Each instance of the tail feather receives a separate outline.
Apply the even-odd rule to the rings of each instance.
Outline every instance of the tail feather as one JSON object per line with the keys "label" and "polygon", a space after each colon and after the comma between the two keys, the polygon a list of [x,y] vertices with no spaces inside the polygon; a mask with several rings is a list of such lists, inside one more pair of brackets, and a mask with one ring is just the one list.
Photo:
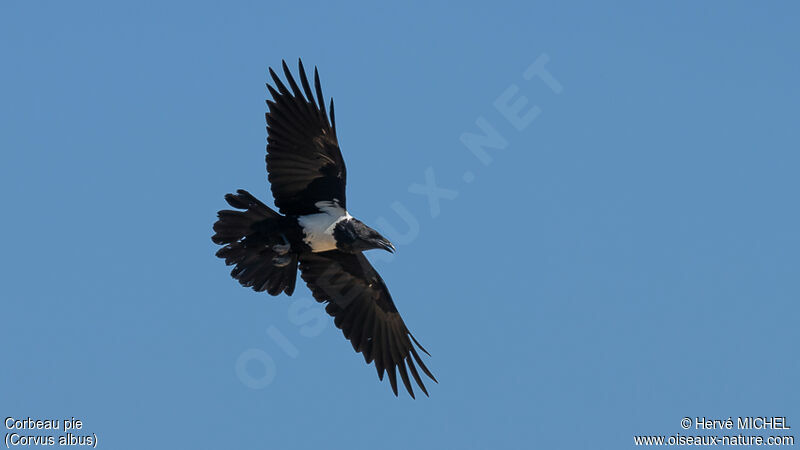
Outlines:
{"label": "tail feather", "polygon": [[297,273],[297,255],[290,255],[289,265],[277,266],[272,261],[277,256],[270,246],[276,238],[273,234],[280,232],[279,225],[280,215],[246,191],[238,190],[236,194],[227,194],[225,198],[228,204],[243,211],[221,210],[218,214],[218,220],[213,227],[215,233],[212,237],[212,242],[224,246],[215,255],[225,260],[226,265],[235,265],[230,274],[244,286],[253,288],[256,292],[266,291],[271,295],[279,295],[282,291],[291,296],[295,288]]}

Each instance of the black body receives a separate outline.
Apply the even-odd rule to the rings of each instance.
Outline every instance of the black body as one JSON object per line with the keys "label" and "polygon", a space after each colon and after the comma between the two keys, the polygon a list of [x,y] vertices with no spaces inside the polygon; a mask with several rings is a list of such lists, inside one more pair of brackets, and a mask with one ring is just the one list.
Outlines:
{"label": "black body", "polygon": [[213,241],[223,246],[216,255],[234,267],[230,275],[244,286],[273,295],[294,293],[298,268],[316,300],[326,304],[326,310],[357,352],[361,352],[367,363],[374,362],[380,379],[387,373],[394,392],[397,396],[397,372],[410,395],[414,396],[409,374],[427,396],[427,390],[417,369],[436,381],[421,359],[415,347],[428,354],[413,337],[400,316],[384,282],[362,253],[369,249],[395,250],[390,242],[377,232],[346,213],[346,169],[336,137],[333,100],[330,104],[330,119],[325,108],[318,73],[314,71],[316,98],[300,61],[300,86],[296,83],[285,63],[283,68],[289,87],[270,69],[276,88],[267,85],[273,99],[267,101],[270,110],[266,115],[268,134],[266,163],[273,195],[279,214],[244,190],[224,197],[235,210],[222,210],[218,214]]}

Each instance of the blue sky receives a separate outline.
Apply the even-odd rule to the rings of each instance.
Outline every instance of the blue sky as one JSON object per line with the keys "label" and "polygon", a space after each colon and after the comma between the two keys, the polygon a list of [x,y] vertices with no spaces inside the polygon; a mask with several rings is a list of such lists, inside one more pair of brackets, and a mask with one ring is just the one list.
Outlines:
{"label": "blue sky", "polygon": [[[79,418],[104,448],[361,448],[407,449],[628,448],[635,434],[691,434],[678,425],[682,417],[786,416],[793,427],[800,421],[798,343],[800,249],[798,201],[799,7],[794,3],[617,3],[612,7],[586,2],[397,5],[245,2],[5,2],[0,7],[2,50],[0,125],[3,253],[0,400],[2,417]],[[271,203],[264,169],[266,68],[299,58],[320,69],[325,95],[335,97],[339,140],[348,165],[349,211],[392,237],[399,250],[393,258],[371,253],[409,327],[432,354],[428,364],[440,380],[427,399],[396,398],[326,318],[303,285],[292,298],[273,298],[241,288],[215,254],[211,226],[226,193],[242,187]],[[482,134],[481,124],[496,133],[481,160],[463,143],[464,134]],[[426,175],[444,192],[433,205],[425,193]],[[523,75],[538,60],[550,76]],[[523,121],[507,119],[517,101]]]}

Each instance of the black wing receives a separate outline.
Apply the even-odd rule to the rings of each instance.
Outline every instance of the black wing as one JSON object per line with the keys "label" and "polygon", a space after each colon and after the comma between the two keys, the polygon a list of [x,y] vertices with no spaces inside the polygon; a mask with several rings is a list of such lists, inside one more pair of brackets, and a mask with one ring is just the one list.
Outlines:
{"label": "black wing", "polygon": [[429,395],[414,363],[432,380],[436,380],[421,359],[414,346],[429,355],[410,333],[399,314],[384,282],[362,253],[352,254],[334,250],[329,252],[300,254],[301,276],[306,282],[318,302],[327,302],[326,312],[334,318],[334,323],[351,343],[356,351],[362,353],[367,363],[374,361],[380,380],[387,371],[393,392],[397,395],[397,379],[395,369],[399,372],[407,391],[414,398],[414,393],[409,378],[409,371],[424,393]]}
{"label": "black wing", "polygon": [[275,203],[281,212],[288,215],[303,215],[319,212],[315,206],[315,202],[337,200],[342,207],[346,207],[345,191],[346,170],[336,137],[333,99],[330,104],[330,122],[326,111],[318,74],[315,67],[315,86],[317,98],[313,94],[303,66],[300,60],[299,69],[303,92],[293,78],[285,62],[282,67],[290,88],[286,87],[276,73],[270,68],[270,72],[277,90],[268,84],[273,100],[267,100],[269,111],[266,115],[268,138],[266,162]]}

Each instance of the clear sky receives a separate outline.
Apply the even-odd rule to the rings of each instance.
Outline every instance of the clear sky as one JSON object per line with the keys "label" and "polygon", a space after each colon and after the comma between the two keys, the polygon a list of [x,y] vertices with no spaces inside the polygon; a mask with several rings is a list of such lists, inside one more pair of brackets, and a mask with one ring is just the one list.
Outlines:
{"label": "clear sky", "polygon": [[[800,6],[793,2],[616,2],[613,8],[593,2],[421,3],[406,7],[324,2],[151,2],[3,1],[0,5],[0,122],[2,221],[0,416],[81,419],[103,448],[409,449],[629,448],[635,434],[690,434],[678,422],[689,417],[786,416],[800,430],[800,330],[799,193]],[[399,250],[393,258],[371,252],[409,328],[432,355],[428,364],[440,381],[426,398],[395,397],[331,323],[303,285],[288,299],[241,288],[215,253],[211,226],[227,192],[244,187],[271,204],[264,166],[267,67],[299,58],[320,69],[325,95],[335,97],[339,140],[348,166],[348,207],[353,214],[392,238]]]}

